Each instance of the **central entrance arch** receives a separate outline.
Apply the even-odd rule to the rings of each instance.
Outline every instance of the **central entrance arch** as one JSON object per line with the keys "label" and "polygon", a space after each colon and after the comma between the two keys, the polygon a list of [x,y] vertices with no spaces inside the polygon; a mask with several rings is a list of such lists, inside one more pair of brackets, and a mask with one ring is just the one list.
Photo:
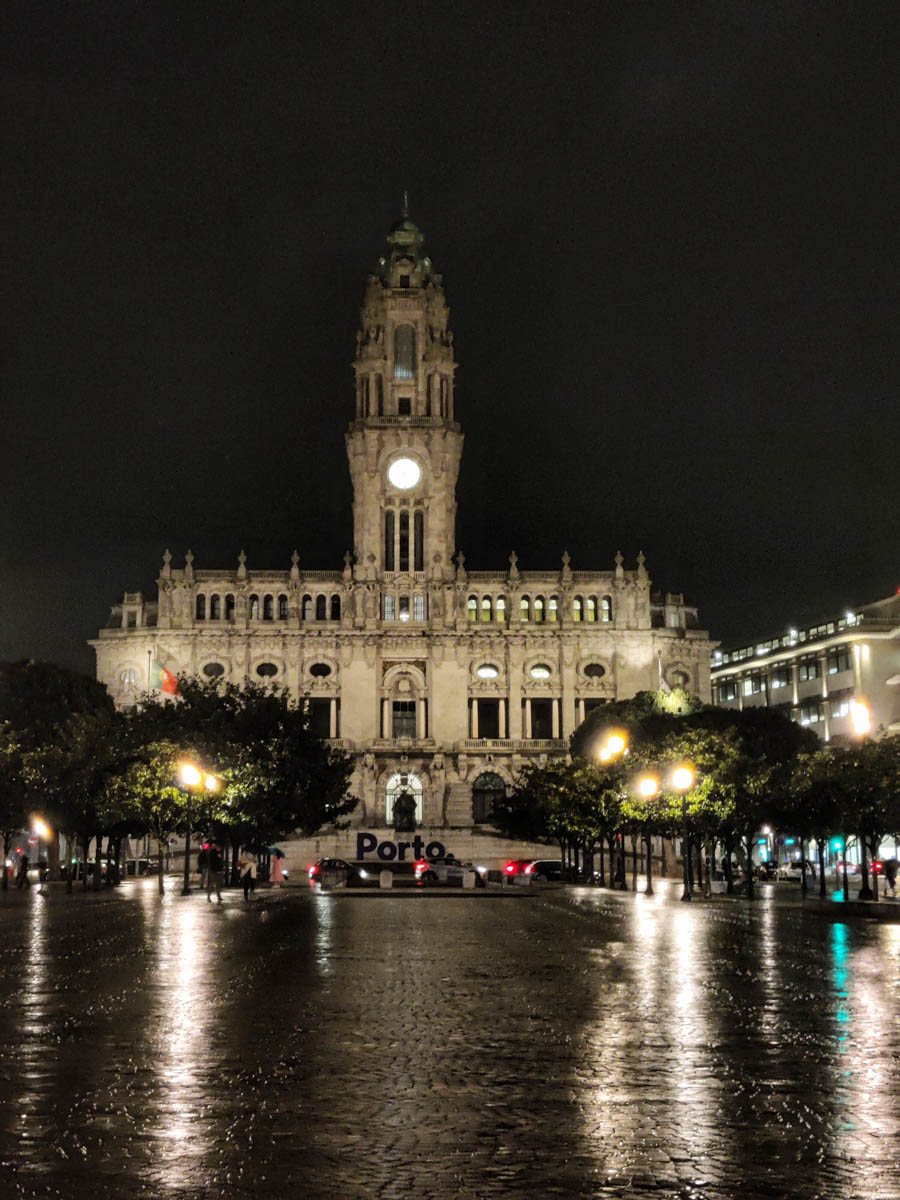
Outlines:
{"label": "central entrance arch", "polygon": [[415,804],[415,822],[417,826],[422,825],[424,821],[424,790],[422,782],[418,775],[412,772],[397,772],[390,776],[386,784],[385,805],[385,823],[389,826],[393,824],[394,814],[394,805],[399,796],[405,792],[410,793],[413,797]]}

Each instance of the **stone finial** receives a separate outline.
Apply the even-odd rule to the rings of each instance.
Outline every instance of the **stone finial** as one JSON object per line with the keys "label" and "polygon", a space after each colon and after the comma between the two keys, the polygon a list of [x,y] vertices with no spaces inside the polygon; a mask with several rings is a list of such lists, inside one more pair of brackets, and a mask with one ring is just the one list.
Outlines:
{"label": "stone finial", "polygon": [[192,564],[194,559],[193,552],[189,549],[185,556],[185,565],[184,576],[186,580],[193,580],[193,568]]}
{"label": "stone finial", "polygon": [[508,574],[510,579],[517,579],[519,576],[519,572],[517,566],[518,557],[515,551],[512,551],[509,556],[509,570]]}
{"label": "stone finial", "polygon": [[161,571],[161,578],[169,578],[171,574],[171,569],[170,565],[172,556],[167,547],[162,557],[163,565]]}
{"label": "stone finial", "polygon": [[568,552],[564,551],[561,559],[562,567],[561,576],[563,580],[570,580],[572,574],[570,566],[570,556]]}
{"label": "stone finial", "polygon": [[462,581],[467,578],[467,574],[465,570],[465,556],[461,550],[457,556],[457,565],[456,576],[457,580]]}
{"label": "stone finial", "polygon": [[243,580],[247,578],[246,555],[242,548],[238,556],[237,578]]}
{"label": "stone finial", "polygon": [[637,556],[637,578],[641,581],[646,581],[648,578],[648,574],[644,564],[646,560],[643,552],[639,552]]}
{"label": "stone finial", "polygon": [[298,552],[295,548],[290,559],[291,563],[290,574],[290,579],[295,582],[299,581],[299,556]]}
{"label": "stone finial", "polygon": [[623,563],[624,559],[621,551],[617,551],[615,558],[615,576],[616,580],[620,580],[624,579]]}
{"label": "stone finial", "polygon": [[345,582],[348,582],[352,580],[352,569],[353,555],[348,549],[343,556],[344,566],[342,574]]}

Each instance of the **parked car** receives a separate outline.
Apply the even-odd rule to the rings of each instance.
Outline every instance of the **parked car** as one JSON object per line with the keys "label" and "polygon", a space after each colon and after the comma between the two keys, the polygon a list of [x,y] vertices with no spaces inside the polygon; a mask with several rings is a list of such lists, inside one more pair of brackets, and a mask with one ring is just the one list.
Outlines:
{"label": "parked car", "polygon": [[319,884],[322,888],[363,886],[370,877],[364,868],[355,866],[345,860],[337,858],[321,858],[308,868],[308,877],[311,885]]}
{"label": "parked car", "polygon": [[858,864],[851,862],[845,863],[842,861],[837,861],[834,865],[834,870],[843,874],[846,866],[846,875],[852,875],[857,874],[859,870]]}
{"label": "parked car", "polygon": [[484,886],[484,879],[471,863],[464,863],[457,859],[452,854],[448,855],[434,858],[417,860],[415,864],[415,878],[418,883],[431,884],[439,882],[445,883],[462,882],[465,875],[475,876],[475,886]]}
{"label": "parked car", "polygon": [[510,860],[504,866],[503,871],[504,875],[510,876],[523,875],[527,873],[527,869],[534,860],[528,859],[520,859],[518,860]]}
{"label": "parked car", "polygon": [[755,869],[757,879],[761,882],[767,882],[776,880],[777,871],[775,862],[767,861],[758,864]]}
{"label": "parked car", "polygon": [[[799,858],[782,864],[778,871],[778,879],[801,881],[803,864]],[[817,869],[815,864],[807,860],[805,864],[808,881],[816,877]]]}

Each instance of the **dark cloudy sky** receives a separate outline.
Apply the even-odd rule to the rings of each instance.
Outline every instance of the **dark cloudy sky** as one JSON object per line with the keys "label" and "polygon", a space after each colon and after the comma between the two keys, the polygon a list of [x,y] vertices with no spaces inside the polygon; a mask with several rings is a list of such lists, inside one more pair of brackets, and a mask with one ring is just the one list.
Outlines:
{"label": "dark cloudy sky", "polygon": [[165,546],[179,565],[190,546],[197,567],[229,567],[243,546],[251,567],[287,567],[295,545],[306,567],[338,567],[351,540],[350,491],[342,434],[353,409],[351,362],[364,281],[406,187],[452,306],[458,361],[457,414],[465,433],[457,538],[472,569],[499,569],[515,547],[522,569],[552,568],[568,548],[575,568],[608,567],[620,547],[629,565],[643,549],[656,587],[685,592],[717,639],[746,638],[890,593],[899,585],[897,477],[899,439],[898,130],[899,5],[895,3],[535,3],[530,0],[439,3],[173,3],[124,0],[33,4],[10,0],[3,6],[4,393],[0,602],[0,658],[41,657],[92,670],[87,642],[125,589],[151,591]]}

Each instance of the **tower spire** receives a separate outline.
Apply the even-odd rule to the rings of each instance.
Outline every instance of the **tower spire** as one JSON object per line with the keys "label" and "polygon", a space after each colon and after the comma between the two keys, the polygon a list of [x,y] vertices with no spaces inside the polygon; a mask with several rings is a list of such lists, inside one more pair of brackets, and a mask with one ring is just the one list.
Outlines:
{"label": "tower spire", "polygon": [[402,212],[401,214],[403,219],[409,219],[409,210],[408,191],[404,189],[402,195],[403,198],[402,203]]}

